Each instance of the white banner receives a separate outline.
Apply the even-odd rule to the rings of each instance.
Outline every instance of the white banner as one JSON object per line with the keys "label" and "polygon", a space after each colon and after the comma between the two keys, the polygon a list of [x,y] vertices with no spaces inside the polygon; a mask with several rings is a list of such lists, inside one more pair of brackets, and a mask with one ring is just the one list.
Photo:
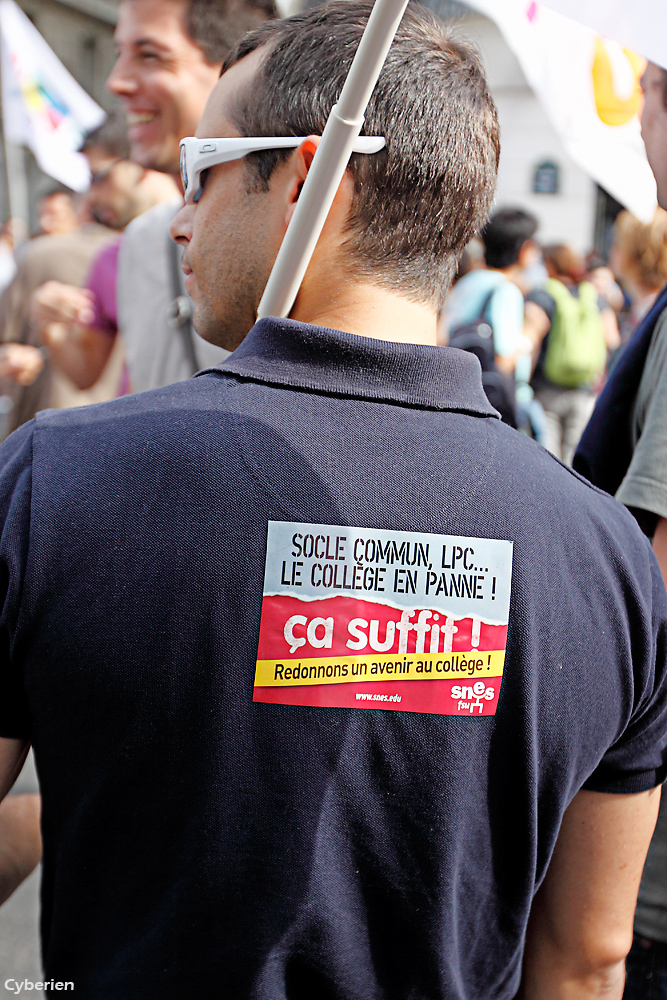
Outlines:
{"label": "white banner", "polygon": [[105,120],[106,114],[87,94],[64,67],[26,15],[13,0],[0,0],[0,30],[2,73],[2,100],[5,140],[9,142],[29,146],[43,171],[74,190],[83,191],[89,186],[90,175],[86,158],[77,151],[85,133],[99,126]]}
{"label": "white banner", "polygon": [[667,4],[662,0],[570,0],[544,0],[546,6],[580,22],[642,55],[661,66],[667,67]]}
{"label": "white banner", "polygon": [[640,131],[642,97],[639,81],[645,66],[644,59],[618,43],[602,37],[593,30],[531,0],[466,0],[466,4],[495,22],[518,59],[525,75],[572,159],[617,200],[643,221],[650,222],[657,206],[656,185],[646,157]]}

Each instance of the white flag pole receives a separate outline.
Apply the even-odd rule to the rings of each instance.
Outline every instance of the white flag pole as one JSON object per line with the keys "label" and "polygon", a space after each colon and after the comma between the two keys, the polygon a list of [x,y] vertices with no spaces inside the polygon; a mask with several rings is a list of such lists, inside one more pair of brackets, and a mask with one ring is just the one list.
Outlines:
{"label": "white flag pole", "polygon": [[[9,218],[21,221],[26,225],[26,234],[30,226],[28,198],[28,184],[25,166],[25,153],[23,147],[7,141],[3,131],[3,135],[5,147],[5,161],[7,177],[7,187]],[[15,243],[15,248],[27,237],[23,235],[22,227],[17,227],[18,237]]]}
{"label": "white flag pole", "polygon": [[349,160],[353,146],[363,126],[364,113],[409,0],[376,0],[337,104],[332,109],[296,207],[282,243],[258,308],[258,318],[266,316],[286,317],[290,312]]}
{"label": "white flag pole", "polygon": [[[8,139],[4,97],[7,84],[7,69],[3,61],[9,57],[6,49],[0,40],[0,76],[2,83],[3,104],[2,109],[2,132],[4,143],[5,163],[7,182],[8,216],[13,219],[17,219],[29,226],[28,186],[25,163],[25,154],[22,146]],[[19,227],[19,237],[16,245],[22,242],[21,227]]]}

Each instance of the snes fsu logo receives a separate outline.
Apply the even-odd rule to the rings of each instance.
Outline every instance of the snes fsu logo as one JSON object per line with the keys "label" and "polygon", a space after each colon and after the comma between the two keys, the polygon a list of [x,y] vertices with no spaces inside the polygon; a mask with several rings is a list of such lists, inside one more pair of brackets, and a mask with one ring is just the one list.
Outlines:
{"label": "snes fsu logo", "polygon": [[456,684],[451,687],[450,697],[458,702],[457,710],[460,712],[469,711],[472,715],[476,709],[480,715],[483,711],[483,701],[491,701],[497,696],[493,686],[487,686],[484,681],[480,680],[469,686]]}

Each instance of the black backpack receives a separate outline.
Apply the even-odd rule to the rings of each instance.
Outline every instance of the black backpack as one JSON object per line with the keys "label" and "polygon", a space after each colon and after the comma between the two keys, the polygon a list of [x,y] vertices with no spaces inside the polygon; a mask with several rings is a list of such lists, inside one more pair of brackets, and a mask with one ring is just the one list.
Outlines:
{"label": "black backpack", "polygon": [[449,333],[449,346],[472,353],[478,358],[482,369],[482,381],[484,390],[488,400],[501,415],[502,421],[515,428],[517,427],[514,378],[499,373],[495,360],[493,330],[486,317],[487,312],[496,289],[495,287],[487,296],[477,317],[472,321],[454,328]]}

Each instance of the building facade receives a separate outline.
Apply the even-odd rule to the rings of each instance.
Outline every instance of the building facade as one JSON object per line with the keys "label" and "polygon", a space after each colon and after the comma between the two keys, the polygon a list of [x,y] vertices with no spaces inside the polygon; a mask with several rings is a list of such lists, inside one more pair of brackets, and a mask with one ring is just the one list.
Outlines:
{"label": "building facade", "polygon": [[591,250],[596,242],[596,217],[598,201],[598,186],[569,156],[525,77],[515,56],[508,46],[495,24],[480,15],[467,12],[461,20],[461,32],[475,44],[482,56],[491,90],[498,109],[501,131],[501,153],[496,200],[496,206],[516,205],[533,213],[540,221],[538,237],[543,244],[566,242],[583,252]]}

